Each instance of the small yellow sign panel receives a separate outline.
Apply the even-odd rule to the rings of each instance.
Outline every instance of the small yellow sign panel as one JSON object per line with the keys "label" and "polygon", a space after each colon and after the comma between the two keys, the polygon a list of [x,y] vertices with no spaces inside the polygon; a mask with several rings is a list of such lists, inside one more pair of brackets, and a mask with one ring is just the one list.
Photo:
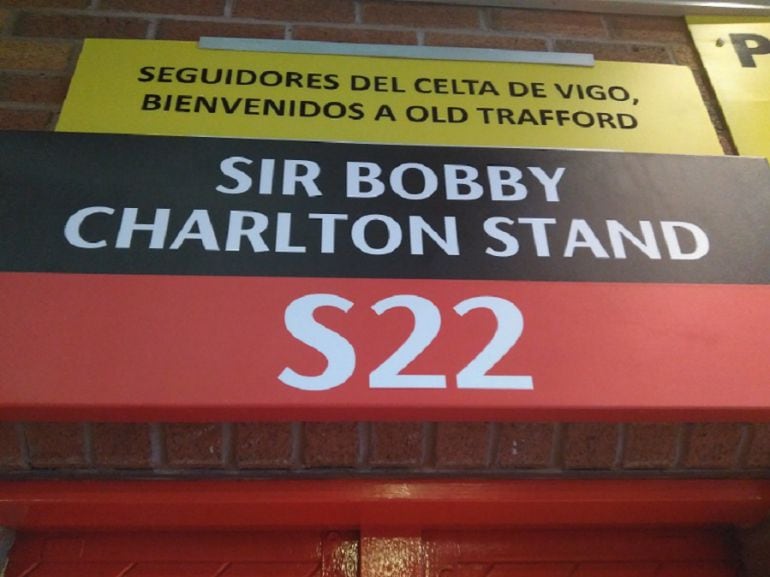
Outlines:
{"label": "small yellow sign panel", "polygon": [[204,50],[189,42],[118,40],[86,40],[57,128],[66,131],[169,135],[197,135],[414,144],[594,148],[642,152],[719,154],[723,153],[689,68],[669,65],[599,62],[594,67],[405,59],[213,50]]}
{"label": "small yellow sign panel", "polygon": [[742,19],[738,18],[724,19],[700,17],[688,19],[690,30],[716,93],[738,150],[742,155],[770,157],[770,19]]}

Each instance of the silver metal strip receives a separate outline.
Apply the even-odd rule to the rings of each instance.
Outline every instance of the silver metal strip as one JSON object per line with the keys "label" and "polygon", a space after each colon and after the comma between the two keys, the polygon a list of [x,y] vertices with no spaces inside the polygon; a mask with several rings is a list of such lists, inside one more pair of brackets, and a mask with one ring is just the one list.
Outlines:
{"label": "silver metal strip", "polygon": [[594,66],[594,58],[592,54],[542,52],[471,48],[411,46],[303,41],[208,37],[201,37],[197,46],[203,49],[283,53],[363,56],[372,57],[472,61],[484,61],[518,63],[550,64],[589,67]]}
{"label": "silver metal strip", "polygon": [[412,0],[427,3],[447,3],[465,5],[536,9],[614,13],[644,15],[717,15],[770,16],[770,3],[766,0],[597,0]]}

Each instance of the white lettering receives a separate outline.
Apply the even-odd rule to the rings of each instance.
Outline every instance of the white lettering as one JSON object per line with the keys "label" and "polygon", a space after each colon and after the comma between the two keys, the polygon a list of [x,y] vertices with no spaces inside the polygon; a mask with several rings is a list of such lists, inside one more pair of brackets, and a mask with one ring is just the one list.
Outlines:
{"label": "white lettering", "polygon": [[[393,252],[400,246],[403,237],[402,232],[397,222],[392,218],[386,215],[372,214],[360,218],[353,224],[351,232],[352,240],[355,246],[364,253],[374,255],[378,255],[389,254]],[[372,247],[366,239],[366,226],[373,222],[380,222],[384,224],[387,232],[387,238],[384,245],[379,248]]]}
{"label": "white lettering", "polygon": [[[384,183],[378,179],[382,172],[381,168],[376,163],[364,162],[348,162],[346,170],[347,176],[347,180],[346,193],[348,198],[373,198],[382,195],[385,189]],[[369,190],[362,190],[362,184],[366,184]]]}
{"label": "white lettering", "polygon": [[[390,184],[393,191],[398,195],[407,200],[422,200],[430,197],[438,188],[438,179],[435,173],[428,167],[422,164],[416,163],[405,163],[398,166],[391,172],[390,179]],[[404,174],[411,169],[418,172],[422,175],[423,185],[422,190],[415,192],[407,191],[404,185]]]}
{"label": "white lettering", "polygon": [[[481,198],[484,192],[483,188],[476,180],[478,177],[478,170],[470,166],[449,164],[451,165],[444,165],[444,172],[446,195],[447,200],[475,200]],[[461,192],[461,187],[465,188],[467,192]]]}
{"label": "white lettering", "polygon": [[134,231],[151,231],[151,237],[149,247],[151,249],[163,249],[169,221],[170,213],[170,209],[161,208],[155,210],[155,218],[152,223],[146,224],[138,224],[136,221],[138,212],[138,208],[124,208],[115,248],[130,248]]}
{"label": "white lettering", "polygon": [[549,176],[541,167],[528,167],[528,169],[544,187],[545,197],[548,202],[560,202],[557,186],[565,172],[566,168],[562,167],[557,168],[553,175],[554,176]]}
{"label": "white lettering", "polygon": [[[487,173],[490,185],[490,192],[492,200],[501,201],[516,201],[523,200],[527,195],[527,190],[526,186],[519,182],[522,177],[522,172],[514,167],[504,166],[487,166]],[[512,187],[514,192],[511,194],[505,194],[504,187]]]}
{"label": "white lettering", "polygon": [[588,248],[596,258],[609,258],[609,255],[600,242],[586,221],[582,219],[573,219],[571,225],[567,242],[564,253],[564,257],[573,257],[575,249],[580,248]]}
{"label": "white lettering", "polygon": [[625,246],[623,240],[624,238],[630,241],[635,246],[651,259],[660,259],[661,255],[658,248],[652,225],[649,221],[639,221],[640,227],[644,240],[642,241],[616,220],[608,220],[607,225],[610,241],[615,258],[626,258]]}
{"label": "white lettering", "polygon": [[491,217],[485,220],[483,227],[486,234],[492,238],[501,242],[504,248],[501,250],[496,250],[490,247],[486,248],[485,252],[491,256],[502,257],[512,256],[518,253],[519,249],[519,244],[516,238],[507,232],[499,228],[500,225],[505,225],[512,226],[515,222],[514,220],[506,217]]}
{"label": "white lettering", "polygon": [[91,215],[96,214],[106,214],[110,215],[114,214],[115,210],[109,207],[95,206],[82,209],[70,216],[66,223],[64,233],[67,240],[71,245],[78,248],[93,249],[107,247],[107,242],[103,240],[90,242],[84,239],[81,234],[80,228],[86,218]]}
{"label": "white lettering", "polygon": [[321,221],[321,252],[325,254],[333,254],[335,251],[335,225],[336,221],[348,221],[348,216],[344,214],[324,213],[312,213],[308,214],[308,219],[316,219]]}
{"label": "white lettering", "polygon": [[[228,231],[225,251],[239,251],[242,237],[246,237],[249,241],[254,252],[265,252],[269,250],[261,235],[266,229],[268,225],[268,219],[266,215],[256,212],[235,210],[230,212]],[[244,228],[245,219],[250,219],[252,226],[249,228]]]}
{"label": "white lettering", "polygon": [[244,157],[236,156],[224,159],[220,164],[220,169],[223,174],[231,178],[236,182],[235,186],[229,187],[219,184],[216,188],[217,191],[225,194],[240,194],[249,190],[252,185],[252,180],[250,176],[241,170],[237,169],[235,164],[244,164],[248,165],[252,164],[252,160]]}
{"label": "white lettering", "polygon": [[411,254],[424,254],[423,239],[423,235],[428,235],[447,255],[459,255],[459,246],[456,223],[456,218],[452,216],[444,217],[444,224],[445,236],[443,237],[426,222],[423,217],[417,216],[410,216],[409,219]]}
{"label": "white lettering", "polygon": [[[323,195],[315,183],[315,179],[320,175],[320,166],[316,163],[312,161],[296,160],[286,160],[284,163],[284,169],[282,195],[294,196],[298,184],[302,184],[309,198]],[[300,175],[300,169],[305,171]]]}
{"label": "white lettering", "polygon": [[[709,252],[710,246],[708,237],[702,229],[691,223],[676,221],[661,221],[661,226],[667,247],[672,260],[696,260],[701,258]],[[694,247],[692,251],[688,252],[683,252],[677,232],[677,229],[689,232],[692,236],[694,243]]]}
{"label": "white lettering", "polygon": [[[169,248],[176,251],[186,240],[200,240],[205,250],[210,251],[218,251],[219,248],[210,219],[209,215],[207,210],[198,209],[192,211],[182,228]],[[197,233],[192,230],[197,228]]]}

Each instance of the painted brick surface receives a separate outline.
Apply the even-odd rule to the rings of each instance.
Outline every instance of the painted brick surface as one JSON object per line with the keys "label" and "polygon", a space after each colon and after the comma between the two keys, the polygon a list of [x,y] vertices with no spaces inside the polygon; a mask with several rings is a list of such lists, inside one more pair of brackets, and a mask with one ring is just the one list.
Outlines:
{"label": "painted brick surface", "polygon": [[243,468],[284,468],[290,466],[292,459],[292,425],[288,423],[240,423],[235,426],[234,446],[236,465]]}
{"label": "painted brick surface", "polygon": [[138,13],[177,14],[203,16],[224,16],[225,0],[101,0],[98,5],[100,9]]}
{"label": "painted brick surface", "polygon": [[234,16],[253,18],[263,20],[271,20],[301,22],[320,22],[353,23],[355,19],[355,7],[352,0],[286,0],[279,2],[267,2],[263,0],[239,0],[235,5]]}
{"label": "painted brick surface", "polygon": [[672,60],[670,54],[665,46],[634,44],[616,44],[604,42],[563,40],[555,40],[554,46],[555,51],[562,52],[590,53],[598,60],[671,64]]}
{"label": "painted brick surface", "polygon": [[222,463],[222,426],[218,424],[198,424],[187,423],[183,424],[168,424],[164,426],[166,456],[169,467],[190,467],[201,468],[220,467]]}
{"label": "painted brick surface", "polygon": [[555,428],[552,423],[511,423],[500,425],[497,458],[497,463],[500,467],[509,468],[521,468],[525,469],[534,468],[544,469],[550,466],[552,457]]}
{"label": "painted brick surface", "polygon": [[481,15],[479,9],[472,7],[443,5],[438,9],[434,6],[423,4],[404,2],[365,2],[363,6],[362,17],[364,24],[375,24],[392,25],[408,27],[457,29],[466,28],[479,28],[481,24]]}
{"label": "painted brick surface", "polygon": [[115,423],[96,423],[91,426],[91,444],[93,455],[93,464],[95,468],[138,469],[151,467],[151,445],[149,424]]}
{"label": "painted brick surface", "polygon": [[427,45],[461,47],[502,49],[509,50],[547,51],[547,43],[544,38],[520,37],[485,33],[469,34],[438,32],[425,32],[424,43]]}
{"label": "painted brick surface", "polygon": [[373,423],[371,427],[369,465],[376,467],[415,467],[421,464],[423,456],[423,427],[421,423],[389,423]]}
{"label": "painted brick surface", "polygon": [[687,66],[695,70],[699,70],[701,66],[701,62],[697,51],[693,46],[686,44],[677,44],[670,47],[672,53],[676,64]]}
{"label": "painted brick surface", "polygon": [[301,40],[358,43],[415,45],[418,39],[414,31],[355,28],[338,28],[327,26],[318,26],[300,25],[293,28],[292,39]]}
{"label": "painted brick surface", "polygon": [[21,468],[25,466],[23,458],[19,436],[14,423],[0,423],[0,467],[11,470]]}
{"label": "painted brick surface", "polygon": [[31,74],[0,74],[0,101],[23,103],[50,104],[61,104],[65,98],[70,79],[63,76],[51,76],[39,73]]}
{"label": "painted brick surface", "polygon": [[50,128],[51,116],[50,112],[35,110],[10,110],[0,109],[0,129],[5,130],[46,130]]}
{"label": "painted brick surface", "polygon": [[18,35],[23,36],[57,38],[145,38],[149,21],[135,18],[74,16],[31,13],[25,13],[18,18],[14,31]]}
{"label": "painted brick surface", "polygon": [[734,467],[737,463],[738,454],[737,452],[741,438],[743,428],[740,424],[708,423],[694,425],[688,439],[688,447],[684,463],[686,467],[710,469],[726,469]]}
{"label": "painted brick surface", "polygon": [[200,37],[205,36],[248,38],[284,39],[285,35],[285,26],[273,24],[253,24],[221,22],[212,23],[201,21],[171,20],[162,20],[159,25],[155,38],[166,40],[183,40],[198,41]]}
{"label": "painted brick surface", "polygon": [[674,43],[688,43],[689,35],[684,19],[673,17],[639,16],[607,16],[606,20],[611,36],[615,39],[636,41]]}
{"label": "painted brick surface", "polygon": [[82,467],[87,464],[85,452],[85,437],[83,425],[78,423],[28,423],[25,427],[25,434],[29,455],[30,465],[34,468],[59,468]]}
{"label": "painted brick surface", "polygon": [[611,423],[574,423],[567,425],[564,443],[564,467],[568,469],[609,469],[613,467],[616,458],[618,439],[618,426]]}
{"label": "painted brick surface", "polygon": [[437,468],[478,468],[483,469],[486,465],[488,458],[490,431],[490,425],[486,423],[439,423],[436,428],[436,455],[435,459]]}
{"label": "painted brick surface", "polygon": [[0,0],[0,7],[34,8],[81,9],[87,8],[90,4],[92,0]]}
{"label": "painted brick surface", "polygon": [[358,423],[305,423],[303,430],[303,462],[306,467],[319,467],[323,468],[336,467],[347,468],[356,466],[358,459]]}
{"label": "painted brick surface", "polygon": [[746,466],[750,468],[770,468],[770,424],[766,424],[755,425],[751,442],[746,461]]}
{"label": "painted brick surface", "polygon": [[497,30],[543,34],[560,37],[590,37],[599,38],[606,37],[607,33],[601,16],[596,14],[559,11],[542,11],[507,9],[491,10],[490,23],[491,28]]}
{"label": "painted brick surface", "polygon": [[73,48],[70,44],[37,40],[10,38],[0,38],[0,69],[9,70],[26,70],[59,71],[67,68]]}
{"label": "painted brick surface", "polygon": [[626,433],[626,442],[623,461],[624,467],[632,469],[665,469],[674,466],[678,453],[678,445],[682,430],[681,425],[672,424],[635,423],[628,425]]}

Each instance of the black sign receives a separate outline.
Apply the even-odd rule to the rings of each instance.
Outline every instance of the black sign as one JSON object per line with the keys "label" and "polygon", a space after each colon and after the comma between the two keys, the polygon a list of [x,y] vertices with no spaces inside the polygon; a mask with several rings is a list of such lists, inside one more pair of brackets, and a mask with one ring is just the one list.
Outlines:
{"label": "black sign", "polygon": [[0,271],[205,275],[470,279],[770,284],[770,170],[765,160],[728,157],[700,157],[580,151],[404,146],[208,138],[190,138],[53,133],[1,133],[0,138]]}

